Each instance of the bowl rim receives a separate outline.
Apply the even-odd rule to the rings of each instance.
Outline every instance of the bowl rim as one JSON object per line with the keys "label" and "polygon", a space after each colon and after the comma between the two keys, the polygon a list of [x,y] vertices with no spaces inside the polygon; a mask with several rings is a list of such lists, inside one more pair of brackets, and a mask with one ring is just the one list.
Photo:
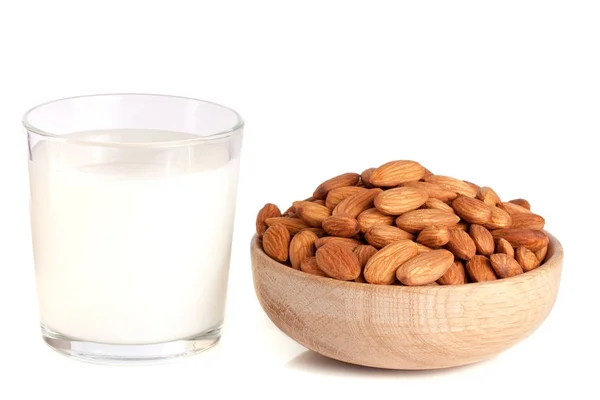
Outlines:
{"label": "bowl rim", "polygon": [[519,280],[524,282],[536,278],[549,272],[554,269],[561,267],[563,258],[563,247],[556,237],[544,230],[549,239],[548,250],[545,262],[535,269],[512,277],[499,279],[492,281],[474,282],[458,285],[413,286],[391,285],[381,285],[350,281],[343,281],[328,277],[323,277],[306,273],[276,261],[271,258],[263,251],[258,234],[254,234],[251,241],[251,253],[256,254],[260,257],[267,260],[266,264],[272,268],[278,269],[282,272],[291,274],[303,279],[311,280],[316,283],[327,284],[337,287],[360,288],[364,289],[369,288],[380,290],[387,288],[390,290],[397,290],[411,292],[418,290],[424,292],[442,290],[470,290],[475,287],[489,287],[503,284],[507,282],[515,283]]}

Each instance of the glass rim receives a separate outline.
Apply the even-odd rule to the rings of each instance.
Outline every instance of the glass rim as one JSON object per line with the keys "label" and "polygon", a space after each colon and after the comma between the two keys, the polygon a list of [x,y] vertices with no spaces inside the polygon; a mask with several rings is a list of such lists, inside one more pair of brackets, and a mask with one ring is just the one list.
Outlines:
{"label": "glass rim", "polygon": [[[143,148],[166,147],[172,147],[188,145],[192,145],[196,143],[205,143],[229,137],[244,127],[245,122],[239,113],[233,109],[218,103],[191,97],[163,94],[126,92],[128,93],[105,93],[75,96],[61,98],[45,102],[32,107],[23,114],[22,123],[26,130],[54,140],[78,144],[94,146],[115,147],[139,147]],[[235,124],[231,127],[206,136],[198,136],[193,138],[162,142],[129,143],[102,142],[90,140],[69,138],[64,135],[52,133],[39,128],[32,124],[29,120],[30,114],[41,108],[52,104],[70,100],[78,99],[102,97],[107,97],[109,96],[137,96],[178,99],[213,105],[230,111],[236,118]]]}

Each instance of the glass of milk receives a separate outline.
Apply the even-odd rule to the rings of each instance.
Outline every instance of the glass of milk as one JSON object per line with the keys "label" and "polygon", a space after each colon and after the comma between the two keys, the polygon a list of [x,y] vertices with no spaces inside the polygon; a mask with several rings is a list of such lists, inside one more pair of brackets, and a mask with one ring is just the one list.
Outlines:
{"label": "glass of milk", "polygon": [[25,113],[24,123],[28,136],[31,197],[31,218],[37,289],[43,339],[49,346],[63,354],[88,361],[149,363],[194,354],[213,346],[220,338],[226,295],[243,121],[235,111],[220,105],[195,99],[158,95],[132,94],[109,94],[63,99],[40,105]]}

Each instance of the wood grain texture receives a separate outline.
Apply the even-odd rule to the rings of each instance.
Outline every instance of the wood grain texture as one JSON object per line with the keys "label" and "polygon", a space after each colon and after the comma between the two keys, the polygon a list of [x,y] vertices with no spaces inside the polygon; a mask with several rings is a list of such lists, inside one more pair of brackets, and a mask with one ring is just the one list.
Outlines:
{"label": "wood grain texture", "polygon": [[418,287],[386,286],[341,281],[312,275],[292,269],[269,258],[262,250],[257,235],[252,239],[251,250],[254,285],[259,302],[273,323],[295,341],[322,355],[352,364],[391,369],[436,369],[469,364],[490,358],[514,345],[534,332],[552,310],[558,291],[562,267],[563,251],[559,241],[549,234],[550,242],[546,263],[534,270],[514,277],[494,281],[452,286],[428,286]]}

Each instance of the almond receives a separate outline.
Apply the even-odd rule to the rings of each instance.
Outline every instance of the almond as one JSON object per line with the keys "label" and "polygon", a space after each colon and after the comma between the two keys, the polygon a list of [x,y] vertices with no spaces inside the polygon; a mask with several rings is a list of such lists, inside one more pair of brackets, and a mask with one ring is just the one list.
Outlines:
{"label": "almond", "polygon": [[336,188],[348,186],[355,186],[359,181],[360,175],[353,173],[345,173],[332,178],[320,184],[314,192],[312,196],[316,199],[325,199],[329,191],[330,191]]}
{"label": "almond", "polygon": [[503,202],[498,204],[498,208],[499,207],[507,212],[508,214],[512,216],[516,214],[523,213],[528,213],[532,212],[528,209],[519,205],[509,202]]}
{"label": "almond", "polygon": [[514,247],[525,247],[530,250],[535,251],[540,249],[548,244],[549,240],[547,236],[543,231],[523,228],[511,228],[507,229],[499,229],[492,231],[492,235],[496,239],[504,238]]}
{"label": "almond", "polygon": [[325,231],[323,229],[319,228],[308,227],[310,228],[305,228],[300,231],[301,232],[305,231],[309,231],[315,234],[319,238],[327,235]]}
{"label": "almond", "polygon": [[417,181],[424,177],[425,173],[425,168],[415,161],[405,160],[388,162],[377,168],[371,173],[370,182],[373,186],[384,187],[393,187],[405,182]]}
{"label": "almond", "polygon": [[514,258],[515,254],[515,253],[514,249],[510,243],[506,240],[501,238],[496,241],[496,247],[495,252],[497,253],[501,253],[506,254]]}
{"label": "almond", "polygon": [[350,196],[367,190],[367,189],[363,187],[351,186],[346,186],[331,190],[328,194],[326,200],[326,204],[325,204],[328,208],[333,209],[345,198]]}
{"label": "almond", "polygon": [[281,224],[285,226],[289,231],[290,235],[294,235],[303,229],[311,227],[305,223],[305,222],[298,218],[286,217],[273,217],[265,219],[265,223],[270,227],[276,224]]}
{"label": "almond", "polygon": [[547,245],[535,251],[535,254],[538,259],[541,262],[539,263],[544,263],[547,255],[548,247]]}
{"label": "almond", "polygon": [[510,200],[509,203],[512,203],[522,207],[528,210],[532,209],[531,208],[530,204],[527,200],[523,199],[512,199],[514,200]]}
{"label": "almond", "polygon": [[317,239],[314,243],[317,249],[327,244],[331,244],[336,245],[347,247],[353,250],[358,246],[363,244],[362,242],[356,239],[352,238],[345,238],[339,237],[328,236]]}
{"label": "almond", "polygon": [[368,189],[366,191],[357,193],[342,200],[334,209],[332,215],[346,215],[355,218],[364,211],[372,207],[374,198],[382,192],[382,190],[378,188]]}
{"label": "almond", "polygon": [[449,228],[454,229],[456,229],[466,231],[468,230],[470,225],[464,221],[460,221],[460,222]]}
{"label": "almond", "polygon": [[491,265],[490,261],[487,257],[480,255],[476,255],[466,263],[466,270],[472,281],[479,282],[497,280],[497,277]]}
{"label": "almond", "polygon": [[417,238],[417,242],[431,248],[431,247],[435,248],[443,246],[447,244],[450,238],[450,230],[446,227],[428,226],[421,231]]}
{"label": "almond", "polygon": [[315,256],[310,256],[312,257],[307,257],[301,262],[300,266],[300,270],[306,273],[307,273],[318,276],[327,277],[327,274],[326,274],[318,267]]}
{"label": "almond", "polygon": [[363,273],[366,281],[373,284],[393,284],[396,278],[396,271],[400,265],[413,257],[417,256],[417,247],[413,241],[409,240],[402,240],[388,245],[380,250],[370,258],[366,265]]}
{"label": "almond", "polygon": [[400,187],[383,191],[376,196],[374,200],[374,206],[382,213],[388,215],[399,215],[403,213],[417,209],[427,201],[428,197],[427,192],[421,189],[412,187]]}
{"label": "almond", "polygon": [[484,255],[488,256],[494,253],[495,246],[494,239],[491,233],[484,227],[480,225],[476,224],[472,224],[469,229],[469,234],[475,244],[478,254]]}
{"label": "almond", "polygon": [[535,254],[531,251],[524,247],[520,247],[516,249],[516,257],[515,257],[517,261],[525,272],[530,271],[540,266],[540,261]]}
{"label": "almond", "polygon": [[413,240],[415,236],[397,227],[385,225],[375,225],[366,230],[365,237],[366,241],[371,245],[379,249],[400,240]]}
{"label": "almond", "polygon": [[433,249],[426,246],[422,244],[418,243],[416,243],[417,251],[418,254],[421,254],[430,251],[434,250]]}
{"label": "almond", "polygon": [[305,201],[295,201],[293,205],[298,216],[305,222],[309,225],[313,227],[321,227],[322,222],[331,215],[332,211],[325,206],[317,204],[313,202]]}
{"label": "almond", "polygon": [[444,275],[452,265],[454,261],[454,257],[452,253],[444,249],[430,251],[416,256],[401,264],[396,271],[396,277],[402,284],[410,286],[421,285],[426,285],[436,281]]}
{"label": "almond", "polygon": [[357,220],[359,224],[361,232],[365,233],[368,228],[375,225],[388,225],[390,226],[394,224],[395,218],[394,216],[389,216],[385,215],[380,212],[375,208],[369,208],[358,215]]}
{"label": "almond", "polygon": [[368,188],[373,186],[370,181],[373,171],[375,171],[375,168],[369,168],[362,172],[361,177],[361,181],[364,185],[364,186]]}
{"label": "almond", "polygon": [[329,244],[321,247],[316,250],[316,260],[318,267],[330,277],[335,279],[347,281],[356,279],[361,274],[361,267],[358,259],[351,249],[349,247]]}
{"label": "almond", "polygon": [[463,180],[463,182],[465,182],[467,184],[476,191],[480,191],[479,190],[481,187],[478,185],[469,181]]}
{"label": "almond", "polygon": [[306,230],[302,230],[292,238],[289,247],[289,257],[291,264],[294,269],[299,269],[303,260],[307,257],[313,256],[315,252],[315,242],[319,237],[314,233]]}
{"label": "almond", "polygon": [[442,277],[441,276],[436,282],[441,285],[450,285],[463,284],[467,283],[466,271],[464,266],[462,262],[456,259],[451,266]]}
{"label": "almond", "polygon": [[297,216],[293,205],[283,212],[282,216],[284,217],[297,218]]}
{"label": "almond", "polygon": [[483,225],[488,229],[507,228],[512,225],[512,218],[507,212],[502,209],[498,207],[491,207],[491,216],[490,220]]}
{"label": "almond", "polygon": [[509,256],[505,254],[494,254],[490,256],[490,262],[497,276],[501,278],[506,278],[517,275],[522,274],[523,270],[519,264],[514,258]]}
{"label": "almond", "polygon": [[494,207],[501,202],[501,200],[497,193],[491,188],[487,187],[481,187],[476,194],[476,198],[483,201],[487,205]]}
{"label": "almond", "polygon": [[417,232],[428,226],[434,225],[437,226],[452,226],[458,223],[460,219],[456,214],[444,211],[433,209],[420,209],[418,210],[410,211],[399,216],[396,220],[396,225],[403,230],[413,233]]}
{"label": "almond", "polygon": [[461,218],[470,223],[479,224],[483,224],[490,221],[492,212],[490,207],[481,200],[463,196],[460,196],[452,202],[452,207]]}
{"label": "almond", "polygon": [[540,230],[544,228],[545,222],[544,218],[536,214],[528,212],[530,213],[519,213],[511,215],[512,221],[511,228],[527,228],[536,230]]}
{"label": "almond", "polygon": [[333,215],[322,222],[322,227],[329,235],[341,237],[352,237],[359,233],[360,229],[358,221],[354,218],[344,215]]}
{"label": "almond", "polygon": [[324,206],[326,206],[326,202],[323,200],[314,200],[313,203]]}
{"label": "almond", "polygon": [[271,203],[266,203],[263,207],[259,212],[256,219],[256,234],[261,235],[266,231],[268,227],[265,221],[267,218],[276,217],[281,217],[281,213],[279,208],[275,205]]}
{"label": "almond", "polygon": [[287,228],[281,224],[275,224],[267,229],[263,235],[263,248],[266,254],[275,260],[283,263],[288,259],[290,240],[290,234]]}
{"label": "almond", "polygon": [[401,185],[404,187],[413,187],[418,188],[424,190],[428,193],[428,197],[438,199],[442,201],[450,201],[454,199],[458,196],[457,192],[451,189],[446,188],[436,184],[426,182],[422,182],[407,182]]}
{"label": "almond", "polygon": [[374,247],[370,245],[359,245],[361,246],[357,246],[354,250],[354,253],[357,257],[362,268],[364,268],[366,265],[368,261],[373,255],[377,253],[377,249]]}
{"label": "almond", "polygon": [[447,245],[447,249],[451,251],[455,256],[461,259],[468,260],[472,258],[476,253],[476,247],[474,242],[471,238],[467,232],[460,230],[450,230],[450,238]]}
{"label": "almond", "polygon": [[474,188],[469,184],[464,181],[454,178],[448,176],[436,175],[432,175],[424,178],[425,182],[432,183],[440,186],[445,189],[451,190],[461,195],[473,198],[475,198],[478,189]]}
{"label": "almond", "polygon": [[430,198],[424,203],[423,208],[430,209],[436,209],[444,211],[446,211],[454,213],[454,209],[450,206],[444,202],[436,198]]}

